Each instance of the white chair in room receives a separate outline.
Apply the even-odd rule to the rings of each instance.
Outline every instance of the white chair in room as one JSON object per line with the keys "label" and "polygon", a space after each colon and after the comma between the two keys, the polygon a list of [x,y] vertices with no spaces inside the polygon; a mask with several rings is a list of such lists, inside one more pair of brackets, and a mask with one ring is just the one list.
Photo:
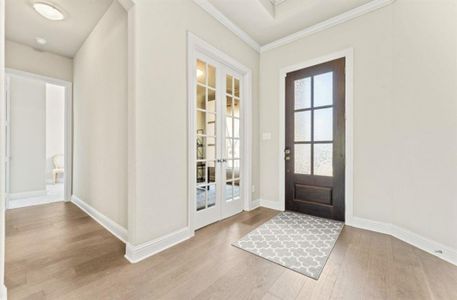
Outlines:
{"label": "white chair in room", "polygon": [[52,159],[54,167],[52,171],[53,179],[53,183],[56,184],[58,175],[60,174],[64,174],[64,155],[58,154],[60,155],[54,155]]}

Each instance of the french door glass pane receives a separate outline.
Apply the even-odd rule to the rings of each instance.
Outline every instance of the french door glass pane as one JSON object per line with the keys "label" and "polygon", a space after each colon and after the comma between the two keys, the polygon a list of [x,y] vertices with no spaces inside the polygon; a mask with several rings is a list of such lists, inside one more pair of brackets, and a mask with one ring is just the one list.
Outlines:
{"label": "french door glass pane", "polygon": [[314,76],[314,107],[329,105],[333,105],[333,72],[330,72]]}
{"label": "french door glass pane", "polygon": [[225,199],[229,201],[233,199],[233,186],[232,182],[226,182],[225,189]]}
{"label": "french door glass pane", "polygon": [[240,178],[240,160],[238,159],[236,160],[234,160],[233,169],[233,176],[235,179]]}
{"label": "french door glass pane", "polygon": [[230,95],[234,94],[233,93],[233,77],[229,75],[227,75],[226,80],[226,93]]}
{"label": "french door glass pane", "polygon": [[206,89],[204,86],[198,85],[197,86],[197,108],[200,109],[205,110],[206,108]]}
{"label": "french door glass pane", "polygon": [[233,158],[240,158],[240,140],[236,139],[234,139],[233,142]]}
{"label": "french door glass pane", "polygon": [[208,95],[207,110],[210,112],[216,112],[216,91],[212,89],[207,89],[208,93]]}
{"label": "french door glass pane", "polygon": [[312,78],[309,77],[298,80],[297,79],[294,83],[295,107],[296,110],[310,108],[311,106],[311,79]]}
{"label": "french door glass pane", "polygon": [[226,137],[233,137],[233,118],[229,117],[226,117]]}
{"label": "french door glass pane", "polygon": [[207,166],[207,172],[208,182],[211,183],[215,183],[216,181],[216,161],[208,161]]}
{"label": "french door glass pane", "polygon": [[327,144],[314,144],[314,175],[327,176],[333,176],[333,165],[332,161],[333,153],[333,145],[329,143]]}
{"label": "french door glass pane", "polygon": [[233,158],[233,152],[232,143],[232,139],[228,138],[227,137],[225,144],[225,153],[224,157],[229,159]]}
{"label": "french door glass pane", "polygon": [[233,160],[227,160],[226,165],[226,180],[232,180],[233,178]]}
{"label": "french door glass pane", "polygon": [[233,109],[233,113],[234,117],[235,117],[239,118],[240,116],[240,101],[238,99],[234,99]]}
{"label": "french door glass pane", "polygon": [[208,86],[214,88],[216,87],[216,70],[214,66],[208,65]]}
{"label": "french door glass pane", "polygon": [[199,83],[206,84],[206,63],[200,60],[198,60],[197,63],[197,80]]}
{"label": "french door glass pane", "polygon": [[333,141],[333,108],[326,108],[324,109],[318,109],[314,111],[314,141]]}
{"label": "french door glass pane", "polygon": [[204,184],[207,182],[206,179],[206,163],[204,162],[197,162],[196,167],[196,176],[197,184]]}
{"label": "french door glass pane", "polygon": [[233,197],[236,198],[240,196],[240,180],[235,180],[233,183]]}
{"label": "french door glass pane", "polygon": [[209,160],[216,160],[216,138],[211,137],[207,137],[209,138],[206,138],[207,145],[206,150],[206,158]]}
{"label": "french door glass pane", "polygon": [[297,174],[311,174],[311,145],[309,144],[295,144],[294,153],[294,172]]}
{"label": "french door glass pane", "polygon": [[209,136],[216,136],[216,114],[212,113],[207,113],[207,123],[206,134]]}
{"label": "french door glass pane", "polygon": [[202,136],[197,136],[196,143],[196,148],[197,160],[204,160],[206,157],[206,138]]}
{"label": "french door glass pane", "polygon": [[235,138],[240,138],[240,120],[236,118],[234,118],[233,121],[233,133]]}
{"label": "french door glass pane", "polygon": [[197,128],[197,134],[206,134],[206,113],[202,111],[197,111],[197,118],[196,122]]}
{"label": "french door glass pane", "polygon": [[232,110],[233,102],[232,97],[228,96],[226,98],[226,115],[228,116],[232,116]]}
{"label": "french door glass pane", "polygon": [[206,208],[206,187],[197,187],[196,196],[196,207],[197,211],[201,210],[205,208]]}
{"label": "french door glass pane", "polygon": [[296,112],[295,115],[295,141],[297,142],[306,141],[310,141],[311,139],[311,111],[302,111],[300,112]]}
{"label": "french door glass pane", "polygon": [[208,202],[208,207],[211,207],[215,205],[216,203],[217,192],[216,185],[209,185],[208,188],[207,192]]}
{"label": "french door glass pane", "polygon": [[239,80],[235,78],[234,83],[234,96],[236,97],[240,97],[240,82]]}

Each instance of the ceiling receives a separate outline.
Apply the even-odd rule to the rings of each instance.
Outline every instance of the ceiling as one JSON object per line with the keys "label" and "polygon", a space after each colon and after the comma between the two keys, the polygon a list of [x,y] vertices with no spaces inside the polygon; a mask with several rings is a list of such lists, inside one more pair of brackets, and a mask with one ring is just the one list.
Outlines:
{"label": "ceiling", "polygon": [[[5,12],[6,22],[6,39],[31,46],[38,49],[54,53],[68,57],[73,57],[92,30],[111,4],[113,0],[58,0],[44,1],[50,3],[61,9],[66,17],[64,21],[51,21],[44,18],[37,13],[32,7],[33,0],[6,0],[6,8]],[[47,39],[47,44],[43,46],[37,44],[36,37]]]}
{"label": "ceiling", "polygon": [[260,45],[263,46],[284,37],[327,20],[370,2],[374,0],[229,0],[206,0],[233,23],[246,33]]}

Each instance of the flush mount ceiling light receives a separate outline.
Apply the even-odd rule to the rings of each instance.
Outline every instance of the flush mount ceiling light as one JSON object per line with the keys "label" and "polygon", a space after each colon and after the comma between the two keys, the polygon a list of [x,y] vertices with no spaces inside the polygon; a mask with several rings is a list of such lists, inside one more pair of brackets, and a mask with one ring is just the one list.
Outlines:
{"label": "flush mount ceiling light", "polygon": [[37,3],[33,3],[33,7],[37,13],[38,13],[45,18],[49,20],[55,21],[59,21],[64,19],[65,17],[63,13],[57,8],[54,5],[42,2],[35,2]]}
{"label": "flush mount ceiling light", "polygon": [[37,44],[41,45],[45,45],[47,42],[47,40],[43,38],[39,37],[37,37],[36,40]]}

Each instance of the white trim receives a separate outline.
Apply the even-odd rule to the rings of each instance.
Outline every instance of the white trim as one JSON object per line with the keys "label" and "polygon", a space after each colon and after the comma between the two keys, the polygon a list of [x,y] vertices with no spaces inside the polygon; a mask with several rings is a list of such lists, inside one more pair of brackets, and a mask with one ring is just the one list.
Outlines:
{"label": "white trim", "polygon": [[243,130],[241,138],[243,147],[242,150],[242,193],[244,198],[243,209],[249,210],[251,206],[252,192],[252,114],[252,71],[248,68],[218,49],[212,46],[192,33],[188,31],[188,63],[187,65],[188,71],[188,166],[188,226],[193,234],[195,228],[195,192],[196,188],[195,179],[195,167],[194,163],[196,155],[195,151],[194,126],[194,91],[195,87],[193,83],[196,81],[194,67],[194,63],[198,54],[204,55],[222,64],[238,73],[242,75],[243,97],[244,98],[242,113]]}
{"label": "white trim", "polygon": [[[64,127],[65,135],[64,158],[64,167],[65,171],[64,176],[64,197],[65,201],[71,201],[72,185],[72,168],[73,130],[73,93],[72,88],[73,86],[71,82],[46,76],[9,68],[5,68],[6,74],[9,75],[30,78],[65,87],[65,123]],[[9,141],[10,137],[10,125],[7,128],[8,131],[7,136],[3,138],[3,142],[5,142],[7,147],[6,152],[8,156],[6,158],[8,162],[5,166],[7,168],[6,175],[9,176],[9,157],[10,153],[9,149],[10,143]],[[6,179],[4,184],[8,184],[4,189],[9,192],[9,183],[9,179]],[[8,102],[7,119],[9,121],[9,104]],[[9,92],[8,97],[9,99]]]}
{"label": "white trim", "polygon": [[161,237],[144,243],[139,245],[134,245],[127,243],[126,247],[126,251],[125,258],[131,263],[136,263],[182,242],[192,237],[193,237],[193,232],[187,227]]}
{"label": "white trim", "polygon": [[261,199],[255,199],[257,200],[253,200],[252,199],[251,204],[248,209],[245,209],[245,211],[250,211],[254,210],[259,207],[261,206]]}
{"label": "white trim", "polygon": [[374,0],[358,7],[311,26],[305,28],[299,31],[264,45],[261,45],[242,29],[235,24],[207,0],[194,0],[194,2],[228,29],[255,50],[260,53],[261,53],[280,47],[316,33],[346,22],[371,12],[392,4],[395,0]]}
{"label": "white trim", "polygon": [[46,196],[43,196],[39,197],[34,197],[22,199],[9,199],[7,205],[7,209],[13,209],[26,207],[45,204],[60,202],[64,202],[64,200],[62,199],[54,198],[50,198]]}
{"label": "white trim", "polygon": [[0,300],[7,300],[7,286],[6,288],[5,284],[1,284],[0,289]]}
{"label": "white trim", "polygon": [[278,210],[285,211],[285,163],[284,159],[285,139],[285,80],[287,73],[306,68],[340,58],[346,58],[345,68],[346,74],[345,82],[346,86],[345,91],[345,113],[346,117],[345,132],[345,216],[346,220],[350,219],[353,215],[353,63],[353,49],[349,48],[344,50],[333,53],[316,58],[297,64],[285,67],[280,70],[279,79],[280,82],[279,95],[279,155],[278,159],[279,165],[279,199]]}
{"label": "white trim", "polygon": [[194,2],[228,29],[256,51],[260,53],[260,45],[251,37],[244,31],[236,25],[221,12],[216,8],[207,0],[194,0]]}
{"label": "white trim", "polygon": [[284,37],[272,42],[265,45],[261,46],[260,51],[261,53],[280,47],[298,40],[321,31],[328,29],[335,26],[349,21],[353,19],[392,4],[396,0],[374,0],[372,1],[336,16],[329,19],[306,28],[302,30]]}
{"label": "white trim", "polygon": [[285,210],[285,206],[284,204],[277,201],[273,201],[264,199],[260,199],[260,205],[261,207],[265,207],[271,209],[280,211],[284,211]]}
{"label": "white trim", "polygon": [[35,190],[37,191],[20,192],[16,193],[12,193],[8,194],[8,200],[14,200],[28,198],[45,196],[47,193],[47,191],[45,190]]}
{"label": "white trim", "polygon": [[353,217],[346,221],[346,225],[362,229],[373,231],[390,235],[433,255],[457,266],[457,250],[430,239],[422,236],[409,230],[393,224],[370,220],[358,217]]}
{"label": "white trim", "polygon": [[118,224],[94,208],[73,194],[71,197],[71,202],[77,206],[92,218],[115,236],[120,240],[126,244],[128,238],[127,229]]}

